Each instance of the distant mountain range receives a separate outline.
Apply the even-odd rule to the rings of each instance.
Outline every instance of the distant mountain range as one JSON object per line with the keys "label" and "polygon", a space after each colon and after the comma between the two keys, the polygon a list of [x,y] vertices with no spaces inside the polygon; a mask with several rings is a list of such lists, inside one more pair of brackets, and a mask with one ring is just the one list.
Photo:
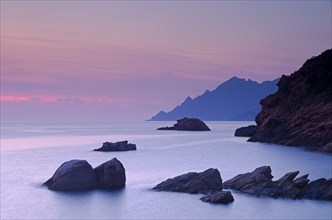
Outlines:
{"label": "distant mountain range", "polygon": [[272,81],[265,81],[261,83],[257,83],[256,81],[241,79],[237,77],[233,77],[221,84],[213,91],[206,90],[203,94],[193,99],[188,96],[181,105],[178,106],[169,112],[161,111],[150,119],[152,121],[163,121],[176,120],[183,117],[195,117],[202,120],[213,121],[251,121],[255,120],[255,117],[262,107],[259,104],[260,100],[268,95],[277,92],[277,84],[280,78]]}

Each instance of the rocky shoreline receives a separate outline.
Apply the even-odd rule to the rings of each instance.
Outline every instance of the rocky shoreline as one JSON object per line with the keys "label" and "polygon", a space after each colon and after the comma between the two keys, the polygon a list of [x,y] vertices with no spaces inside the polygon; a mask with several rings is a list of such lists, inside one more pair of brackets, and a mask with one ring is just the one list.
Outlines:
{"label": "rocky shoreline", "polygon": [[332,48],[324,52],[320,55],[307,60],[299,70],[288,76],[282,76],[278,84],[278,91],[261,100],[262,109],[256,117],[257,131],[250,134],[249,142],[258,142],[273,143],[290,146],[296,146],[305,147],[309,149],[332,153],[332,61]]}

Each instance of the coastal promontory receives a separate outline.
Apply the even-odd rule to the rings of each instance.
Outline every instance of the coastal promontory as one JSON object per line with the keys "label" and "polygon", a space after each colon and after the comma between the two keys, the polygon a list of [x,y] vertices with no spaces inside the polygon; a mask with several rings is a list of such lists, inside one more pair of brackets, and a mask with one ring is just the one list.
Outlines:
{"label": "coastal promontory", "polygon": [[291,75],[282,77],[278,84],[278,91],[261,100],[262,109],[256,117],[256,121],[258,128],[255,134],[247,141],[273,143],[291,146],[300,146],[315,150],[327,152],[332,152],[332,48],[321,54],[306,61],[302,67]]}

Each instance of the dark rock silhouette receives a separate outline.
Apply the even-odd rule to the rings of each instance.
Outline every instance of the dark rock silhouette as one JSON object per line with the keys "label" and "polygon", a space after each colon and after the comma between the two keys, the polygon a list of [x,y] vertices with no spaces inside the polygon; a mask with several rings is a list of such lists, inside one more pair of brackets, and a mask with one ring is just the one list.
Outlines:
{"label": "dark rock silhouette", "polygon": [[66,191],[87,190],[95,188],[98,184],[96,175],[93,169],[89,163],[85,160],[71,160],[64,163],[59,167],[51,178],[43,184],[52,190]]}
{"label": "dark rock silhouette", "polygon": [[218,192],[213,192],[199,199],[205,202],[216,203],[222,204],[226,204],[234,201],[234,199],[230,191],[216,191]]}
{"label": "dark rock silhouette", "polygon": [[126,151],[135,150],[137,149],[135,144],[128,143],[128,141],[121,141],[119,142],[114,143],[110,142],[104,142],[101,148],[95,149],[93,150],[96,151],[101,151],[105,152],[114,151]]}
{"label": "dark rock silhouette", "polygon": [[112,189],[116,189],[124,187],[126,179],[125,170],[121,162],[114,158],[113,159],[104,163],[93,169],[91,165],[85,160],[71,160],[64,163],[59,167],[51,178],[42,185],[47,186],[50,190],[64,191],[76,191],[89,190],[97,188]]}
{"label": "dark rock silhouette", "polygon": [[300,171],[290,172],[286,174],[277,181],[272,181],[273,177],[271,173],[271,168],[268,166],[264,166],[256,169],[252,172],[238,175],[231,179],[224,182],[224,187],[246,193],[258,196],[266,196],[276,198],[287,198],[298,199],[305,198],[309,199],[326,200],[332,200],[332,179],[326,180],[328,179],[323,178],[310,182],[307,175],[296,178]]}
{"label": "dark rock silhouette", "polygon": [[210,129],[204,122],[199,119],[195,118],[189,118],[185,117],[183,118],[176,121],[178,122],[171,127],[163,127],[156,129],[159,130],[171,130],[190,131],[210,131]]}
{"label": "dark rock silhouette", "polygon": [[172,178],[166,180],[160,183],[152,189],[162,191],[182,192],[189,193],[206,193],[212,190],[223,190],[222,180],[219,171],[216,169],[211,168],[200,173],[191,172]]}
{"label": "dark rock silhouette", "polygon": [[271,81],[266,81],[262,83],[258,83],[249,79],[249,80],[242,79],[235,77],[233,77],[218,86],[215,90],[211,91],[208,90],[203,94],[193,99],[191,97],[187,97],[183,103],[169,112],[161,111],[150,119],[153,121],[172,121],[179,118],[188,117],[200,118],[201,120],[208,121],[253,121],[260,110],[259,101],[263,98],[277,90],[277,86],[276,85],[279,79]]}
{"label": "dark rock silhouette", "polygon": [[235,136],[245,137],[249,137],[253,136],[256,132],[257,130],[257,126],[255,125],[248,125],[250,126],[243,127],[236,129],[235,134]]}
{"label": "dark rock silhouette", "polygon": [[292,146],[303,146],[312,149],[328,152],[332,152],[332,76],[332,48],[324,52],[320,55],[307,60],[299,70],[288,76],[282,76],[278,85],[278,91],[261,100],[262,109],[256,117],[256,122],[258,126],[257,132],[248,140],[254,142],[261,142],[274,143]]}
{"label": "dark rock silhouette", "polygon": [[94,170],[97,176],[98,180],[99,187],[109,189],[114,189],[123,188],[125,185],[126,180],[125,169],[122,164],[117,158],[113,158],[113,159],[106,162],[94,168]]}

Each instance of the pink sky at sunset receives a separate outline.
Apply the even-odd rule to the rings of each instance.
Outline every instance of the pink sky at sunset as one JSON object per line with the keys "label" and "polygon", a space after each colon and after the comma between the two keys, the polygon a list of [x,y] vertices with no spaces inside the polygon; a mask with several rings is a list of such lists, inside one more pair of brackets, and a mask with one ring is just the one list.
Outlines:
{"label": "pink sky at sunset", "polygon": [[1,1],[1,120],[146,120],[161,110],[170,110],[189,96],[195,97],[207,89],[212,90],[224,81],[234,76],[260,81],[276,79],[283,74],[289,74],[298,69],[306,59],[319,54],[332,46],[331,13],[331,1],[182,1],[178,2],[156,1],[124,1]]}

